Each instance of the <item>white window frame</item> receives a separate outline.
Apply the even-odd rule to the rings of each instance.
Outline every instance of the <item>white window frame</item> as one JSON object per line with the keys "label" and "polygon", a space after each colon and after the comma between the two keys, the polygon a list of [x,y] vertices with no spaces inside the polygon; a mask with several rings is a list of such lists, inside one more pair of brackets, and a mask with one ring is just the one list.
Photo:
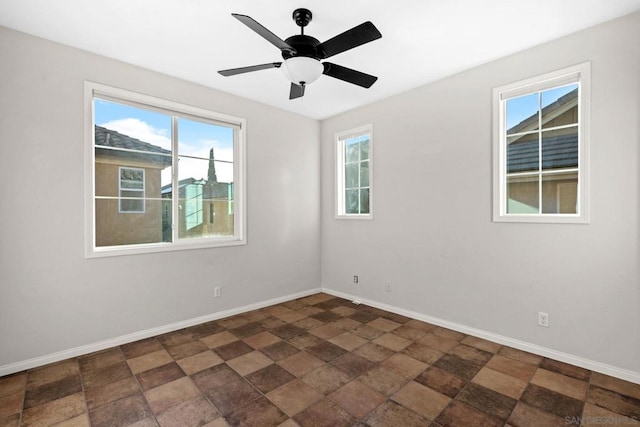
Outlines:
{"label": "white window frame", "polygon": [[[521,81],[498,87],[493,89],[493,222],[540,223],[567,223],[584,224],[589,223],[589,136],[590,114],[590,61],[580,64]],[[507,214],[506,155],[506,100],[552,88],[577,82],[579,88],[578,129],[578,185],[577,204],[578,209],[576,214],[557,214],[547,213],[525,214]]]}
{"label": "white window frame", "polygon": [[[373,220],[373,181],[374,145],[373,128],[372,124],[367,124],[356,128],[341,132],[335,134],[335,165],[336,169],[335,204],[336,209],[335,214],[336,219],[356,219]],[[345,190],[345,178],[344,174],[345,164],[345,151],[344,146],[347,139],[358,137],[364,135],[369,135],[369,213],[364,214],[360,213],[355,214],[351,213],[346,213]]]}
{"label": "white window frame", "polygon": [[[196,249],[243,245],[247,244],[246,185],[246,119],[211,111],[205,109],[105,85],[85,80],[84,92],[85,184],[85,258],[91,258]],[[94,146],[95,132],[93,108],[94,97],[137,105],[143,108],[184,117],[194,117],[207,121],[235,127],[234,156],[234,236],[179,239],[174,238],[172,242],[165,242],[98,247],[96,246],[95,225],[95,151]],[[174,165],[178,159],[177,140],[172,151]],[[173,169],[172,188],[179,188],[177,175]],[[172,218],[178,218],[176,201]],[[172,226],[177,229],[177,223]]]}
{"label": "white window frame", "polygon": [[[118,191],[119,197],[118,201],[119,209],[119,213],[124,214],[131,213],[136,214],[140,213],[144,214],[145,212],[146,201],[145,199],[146,181],[145,170],[141,168],[122,166],[118,167],[118,183],[119,187]],[[125,188],[122,187],[122,169],[133,170],[142,172],[142,190],[135,189]],[[123,191],[134,192],[138,192],[142,193],[142,210],[127,210],[123,209],[122,205],[122,201],[130,199],[138,200],[138,198],[123,197],[122,194]]]}

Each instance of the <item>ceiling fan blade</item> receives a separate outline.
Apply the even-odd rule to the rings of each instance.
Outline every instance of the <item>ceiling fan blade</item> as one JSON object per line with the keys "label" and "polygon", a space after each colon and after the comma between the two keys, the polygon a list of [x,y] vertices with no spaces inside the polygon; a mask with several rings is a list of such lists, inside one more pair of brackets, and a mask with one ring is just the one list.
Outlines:
{"label": "ceiling fan blade", "polygon": [[327,62],[323,62],[324,69],[323,74],[366,88],[369,88],[379,79],[375,76],[358,71],[335,64]]}
{"label": "ceiling fan blade", "polygon": [[369,21],[367,21],[324,42],[317,46],[318,52],[323,52],[323,59],[327,58],[372,41],[383,37],[374,24]]}
{"label": "ceiling fan blade", "polygon": [[305,85],[299,85],[292,83],[291,82],[290,92],[290,96],[289,98],[290,100],[302,97],[304,96],[305,89]]}
{"label": "ceiling fan blade", "polygon": [[222,70],[218,71],[218,73],[224,76],[231,76],[239,74],[261,70],[265,69],[274,68],[279,68],[282,63],[280,62],[273,62],[275,63],[270,63],[251,66],[230,69]]}
{"label": "ceiling fan blade", "polygon": [[295,55],[296,50],[291,46],[276,35],[249,16],[238,14],[232,14],[233,18],[234,17],[271,43],[281,50],[289,52]]}

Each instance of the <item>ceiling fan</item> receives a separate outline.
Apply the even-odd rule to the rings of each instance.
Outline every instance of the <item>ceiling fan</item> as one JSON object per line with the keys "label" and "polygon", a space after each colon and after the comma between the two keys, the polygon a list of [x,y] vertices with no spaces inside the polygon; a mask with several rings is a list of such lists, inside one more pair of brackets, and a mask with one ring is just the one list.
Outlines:
{"label": "ceiling fan", "polygon": [[249,16],[233,13],[234,17],[281,50],[283,61],[217,71],[224,76],[229,76],[271,68],[280,68],[291,82],[289,99],[295,99],[303,96],[307,85],[318,79],[322,74],[366,88],[370,87],[376,82],[377,77],[329,62],[319,62],[325,59],[382,37],[381,33],[371,22],[367,21],[340,34],[322,43],[315,38],[304,34],[304,28],[312,19],[312,14],[308,9],[300,8],[293,11],[293,18],[295,22],[301,29],[301,33],[283,40]]}

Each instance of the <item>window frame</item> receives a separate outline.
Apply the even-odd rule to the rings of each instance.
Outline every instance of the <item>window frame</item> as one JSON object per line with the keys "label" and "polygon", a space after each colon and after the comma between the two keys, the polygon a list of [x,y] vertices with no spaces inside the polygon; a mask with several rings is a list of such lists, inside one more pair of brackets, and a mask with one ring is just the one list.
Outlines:
{"label": "window frame", "polygon": [[[535,77],[494,88],[492,92],[493,110],[493,222],[530,223],[559,223],[588,224],[590,220],[589,197],[589,139],[590,117],[590,76],[591,62],[586,62]],[[578,209],[576,214],[548,213],[541,212],[533,214],[507,214],[506,127],[506,101],[510,99],[574,83],[578,83],[578,188],[577,201]]]}
{"label": "window frame", "polygon": [[[336,184],[335,189],[335,219],[348,219],[373,220],[373,202],[374,198],[373,179],[374,149],[374,144],[373,127],[371,123],[348,130],[342,132],[336,133],[334,138],[335,160],[334,164],[336,169],[335,180]],[[346,140],[359,137],[367,134],[369,138],[369,213],[346,213],[346,203],[345,199],[346,189],[345,176],[344,172],[346,163],[344,146]],[[359,186],[359,189],[364,188]]]}
{"label": "window frame", "polygon": [[[84,99],[85,195],[85,258],[92,258],[209,248],[243,245],[247,244],[247,224],[246,157],[246,119],[212,111],[202,108],[89,81],[84,81]],[[217,124],[234,127],[234,232],[234,236],[176,239],[171,242],[162,242],[96,247],[95,201],[95,129],[93,103],[95,97],[123,103],[161,113],[190,119],[194,118]],[[178,176],[173,168],[172,173],[172,188],[178,188]],[[177,213],[178,198],[176,198],[172,206],[173,218],[178,218]],[[177,163],[178,155],[177,147],[172,147],[173,164]],[[173,222],[172,227],[178,227]]]}

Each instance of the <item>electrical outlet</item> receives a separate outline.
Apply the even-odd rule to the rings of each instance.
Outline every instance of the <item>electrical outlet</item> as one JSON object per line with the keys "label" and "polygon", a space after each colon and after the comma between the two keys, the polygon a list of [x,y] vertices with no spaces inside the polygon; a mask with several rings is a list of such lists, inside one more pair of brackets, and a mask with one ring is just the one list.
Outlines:
{"label": "electrical outlet", "polygon": [[385,290],[386,292],[390,292],[392,291],[392,287],[391,283],[386,283],[385,286]]}
{"label": "electrical outlet", "polygon": [[353,283],[355,284],[359,283],[359,279],[357,275],[354,275],[353,278]]}
{"label": "electrical outlet", "polygon": [[538,325],[541,326],[545,327],[549,327],[549,314],[544,312],[539,312],[538,315]]}
{"label": "electrical outlet", "polygon": [[214,297],[216,298],[221,297],[221,286],[220,288],[219,286],[214,288]]}

